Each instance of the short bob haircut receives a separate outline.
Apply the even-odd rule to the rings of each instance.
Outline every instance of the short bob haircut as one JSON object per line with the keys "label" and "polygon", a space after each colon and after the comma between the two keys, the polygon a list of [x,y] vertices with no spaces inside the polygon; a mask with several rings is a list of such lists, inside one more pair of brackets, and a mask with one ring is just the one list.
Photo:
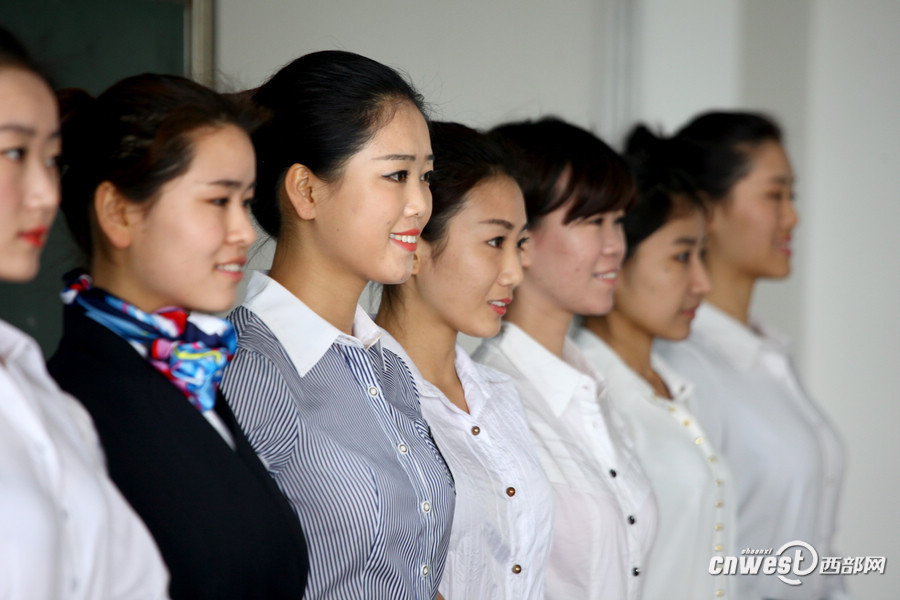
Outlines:
{"label": "short bob haircut", "polygon": [[519,182],[524,195],[528,220],[531,227],[539,226],[542,217],[570,202],[564,223],[586,218],[597,214],[627,209],[634,200],[635,188],[627,163],[604,142],[589,132],[555,117],[547,117],[536,121],[525,121],[502,124],[490,132],[505,143],[521,162]]}

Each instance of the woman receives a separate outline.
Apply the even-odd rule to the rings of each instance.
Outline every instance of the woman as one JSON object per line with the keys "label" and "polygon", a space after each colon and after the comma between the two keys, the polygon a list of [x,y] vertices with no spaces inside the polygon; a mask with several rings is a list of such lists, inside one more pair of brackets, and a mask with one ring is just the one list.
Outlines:
{"label": "woman", "polygon": [[[793,202],[793,171],[783,147],[779,127],[765,116],[746,113],[710,113],[697,117],[673,137],[690,148],[679,160],[679,166],[688,171],[711,201],[706,262],[713,289],[698,310],[689,339],[683,343],[662,345],[661,352],[669,364],[697,385],[697,415],[715,445],[723,452],[733,471],[737,504],[738,548],[777,549],[797,539],[812,545],[820,556],[835,556],[832,543],[843,464],[842,445],[832,425],[804,390],[794,370],[785,339],[751,316],[750,307],[755,282],[764,278],[784,278],[790,273],[791,234],[798,221]],[[801,586],[787,586],[776,577],[762,575],[739,577],[741,597],[788,598],[843,598],[840,576],[805,577]]]}
{"label": "woman", "polygon": [[114,481],[150,529],[172,574],[172,598],[299,598],[303,593],[308,568],[303,534],[288,505],[254,453],[217,386],[237,342],[229,322],[204,314],[228,309],[234,301],[248,247],[256,237],[247,211],[255,180],[254,151],[247,131],[252,123],[245,112],[212,91],[183,78],[148,74],[124,79],[93,100],[85,94],[69,93],[70,108],[64,121],[63,209],[69,226],[87,256],[91,273],[71,274],[65,291],[64,336],[49,363],[51,374],[90,411],[97,425]]}
{"label": "woman", "polygon": [[606,375],[612,404],[625,421],[636,452],[652,485],[659,507],[659,527],[648,565],[643,598],[650,600],[732,597],[734,577],[710,577],[709,568],[711,556],[734,556],[734,509],[729,472],[693,414],[693,387],[650,351],[654,339],[680,340],[688,336],[696,308],[711,287],[701,259],[705,243],[705,221],[702,201],[682,175],[666,167],[666,154],[679,151],[675,146],[656,143],[649,131],[642,127],[629,137],[627,152],[635,167],[639,190],[638,200],[623,221],[627,250],[614,293],[614,306],[606,315],[587,316],[573,338],[592,365]]}
{"label": "woman", "polygon": [[588,132],[553,118],[539,121],[503,125],[494,131],[521,152],[525,174],[521,179],[531,237],[522,254],[524,277],[499,336],[482,344],[474,358],[509,375],[517,386],[540,458],[553,487],[556,511],[546,584],[547,598],[640,598],[643,579],[642,575],[656,529],[656,507],[652,492],[638,462],[621,435],[619,417],[610,411],[604,378],[593,369],[566,335],[575,314],[604,314],[611,308],[613,291],[624,252],[621,219],[634,191],[627,165],[606,144]]}
{"label": "woman", "polygon": [[433,212],[417,243],[412,277],[400,286],[385,286],[376,322],[390,333],[383,343],[410,364],[419,394],[422,411],[455,478],[457,497],[446,567],[439,588],[444,599],[543,599],[544,575],[550,545],[553,513],[552,492],[538,460],[516,390],[509,378],[490,368],[475,364],[455,340],[460,332],[473,337],[494,337],[522,276],[520,253],[525,240],[526,215],[521,191],[512,175],[514,169],[502,147],[486,136],[455,123],[432,123],[432,145],[440,163],[431,180]]}
{"label": "woman", "polygon": [[[56,386],[47,373],[37,344],[22,332],[0,320],[0,540],[0,597],[54,600],[62,597],[87,600],[167,598],[168,573],[149,533],[106,475],[93,424],[84,409]],[[57,160],[61,147],[56,101],[50,88],[16,39],[0,28],[0,281],[25,282],[37,275],[41,251],[59,203]]]}
{"label": "woman", "polygon": [[254,93],[253,99],[270,117],[256,137],[260,173],[253,215],[278,242],[270,272],[252,274],[245,302],[230,315],[240,337],[238,352],[224,380],[224,390],[248,436],[304,525],[311,551],[308,598],[435,598],[445,559],[455,496],[451,476],[429,433],[407,365],[395,353],[382,347],[380,330],[357,303],[367,282],[401,283],[410,277],[417,242],[432,208],[428,183],[434,161],[420,96],[392,69],[359,55],[335,50],[305,55],[284,67]]}

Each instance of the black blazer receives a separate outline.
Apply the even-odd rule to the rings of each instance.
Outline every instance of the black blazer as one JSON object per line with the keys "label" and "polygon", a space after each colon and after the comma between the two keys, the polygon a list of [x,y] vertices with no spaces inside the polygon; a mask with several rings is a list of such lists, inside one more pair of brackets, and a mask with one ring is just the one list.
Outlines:
{"label": "black blazer", "polygon": [[253,450],[220,392],[214,409],[232,433],[236,447],[234,451],[184,395],[117,334],[68,306],[64,318],[64,333],[58,349],[49,362],[49,370],[60,386],[80,400],[91,414],[104,447],[110,476],[152,533],[171,574],[170,594],[173,599],[298,599],[303,596],[308,572],[308,556],[300,522]]}

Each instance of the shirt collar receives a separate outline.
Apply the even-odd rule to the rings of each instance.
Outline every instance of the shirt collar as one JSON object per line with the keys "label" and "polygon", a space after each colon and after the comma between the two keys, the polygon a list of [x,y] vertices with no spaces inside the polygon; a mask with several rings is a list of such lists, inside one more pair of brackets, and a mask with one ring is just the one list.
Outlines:
{"label": "shirt collar", "polygon": [[552,353],[514,324],[506,321],[498,338],[498,345],[507,356],[553,411],[556,416],[560,416],[574,398],[577,388],[588,380],[596,393],[597,387],[604,384],[603,378],[588,363],[573,342],[568,338],[564,341],[563,360]]}
{"label": "shirt collar", "polygon": [[[619,355],[601,338],[591,331],[583,327],[579,327],[572,335],[572,339],[583,352],[584,356],[603,373],[609,382],[623,381],[630,386],[636,386],[642,393],[656,398],[656,392],[650,384],[623,361]],[[650,359],[652,368],[662,379],[672,396],[672,401],[681,404],[687,404],[690,397],[693,392],[693,386],[672,369],[655,353],[651,353]]]}
{"label": "shirt collar", "polygon": [[284,287],[261,271],[254,271],[251,276],[243,306],[257,315],[278,338],[290,357],[300,375],[304,376],[315,366],[334,343],[360,347],[368,350],[374,346],[383,365],[383,357],[380,342],[381,331],[361,307],[357,305],[353,325],[353,336],[349,336],[330,324]]}
{"label": "shirt collar", "polygon": [[715,348],[732,364],[740,370],[746,370],[756,363],[760,355],[767,349],[783,353],[787,351],[788,343],[786,339],[776,334],[754,317],[750,318],[750,328],[723,311],[708,303],[703,303],[698,309],[692,328],[692,336],[696,335]]}

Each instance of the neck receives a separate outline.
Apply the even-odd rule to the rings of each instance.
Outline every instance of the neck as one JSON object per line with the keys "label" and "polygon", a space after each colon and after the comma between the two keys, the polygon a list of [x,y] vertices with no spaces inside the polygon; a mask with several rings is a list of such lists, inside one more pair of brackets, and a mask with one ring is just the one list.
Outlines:
{"label": "neck", "polygon": [[531,288],[527,278],[516,291],[516,300],[510,305],[506,320],[518,326],[545,348],[563,360],[563,349],[568,330],[574,315],[550,301],[538,290]]}
{"label": "neck", "polygon": [[598,336],[620,357],[625,364],[652,385],[658,378],[651,365],[651,356],[653,337],[626,319],[614,308],[607,316],[586,317],[584,321],[584,327]]}
{"label": "neck", "polygon": [[706,264],[712,286],[711,292],[706,296],[705,301],[716,307],[745,325],[749,324],[749,309],[756,280],[755,278],[739,272],[728,264],[718,261],[714,257],[710,257]]}
{"label": "neck", "polygon": [[115,257],[108,259],[95,257],[91,264],[90,274],[94,287],[101,288],[110,294],[136,307],[142,311],[149,314],[165,306],[162,302],[152,300],[139,292],[134,282],[127,274],[126,269],[119,264],[119,260]]}
{"label": "neck", "polygon": [[328,260],[298,240],[289,238],[278,243],[269,276],[287,289],[317,314],[342,332],[351,335],[358,301],[367,281],[332,266]]}
{"label": "neck", "polygon": [[458,332],[443,321],[412,291],[413,281],[396,288],[397,295],[391,304],[382,303],[375,321],[395,338],[407,353],[424,379],[437,387],[446,397],[463,410],[469,412],[462,393],[462,389],[455,365],[455,351]]}

